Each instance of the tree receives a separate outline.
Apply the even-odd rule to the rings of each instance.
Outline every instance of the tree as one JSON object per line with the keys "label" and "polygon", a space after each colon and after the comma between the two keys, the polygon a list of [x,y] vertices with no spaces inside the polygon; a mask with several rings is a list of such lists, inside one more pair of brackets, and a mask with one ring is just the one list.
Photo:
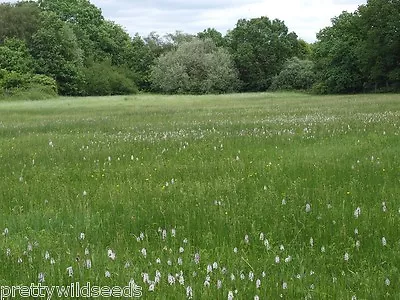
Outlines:
{"label": "tree", "polygon": [[40,10],[36,2],[30,1],[23,2],[18,2],[14,4],[8,3],[0,3],[0,44],[3,43],[6,38],[15,38],[23,40],[29,42],[31,37],[37,30],[39,25],[40,19]]}
{"label": "tree", "polygon": [[367,4],[359,7],[358,12],[360,26],[360,30],[364,33],[362,41],[359,43],[358,52],[361,64],[361,70],[366,76],[368,82],[373,83],[375,91],[379,87],[389,88],[390,84],[395,83],[400,84],[400,0],[369,0]]}
{"label": "tree", "polygon": [[236,26],[228,35],[228,44],[243,84],[244,91],[264,91],[270,86],[273,77],[280,72],[286,60],[298,54],[299,46],[296,33],[289,32],[284,22],[276,19],[272,21],[266,17],[259,18],[248,20],[243,19],[239,20]]}
{"label": "tree", "polygon": [[210,40],[204,40],[194,39],[193,41],[180,44],[177,48],[159,57],[156,64],[152,69],[151,77],[154,88],[162,92],[169,93],[191,93],[195,94],[231,92],[237,89],[238,85],[237,73],[234,67],[230,54],[224,48],[219,48]]}
{"label": "tree", "polygon": [[280,73],[276,76],[275,76],[271,85],[271,90],[309,90],[313,85],[316,79],[314,68],[314,62],[307,60],[302,60],[296,57],[290,59],[286,62],[284,67]]}
{"label": "tree", "polygon": [[28,50],[26,43],[22,40],[17,39],[13,38],[6,38],[3,44],[4,45],[0,45],[0,68],[9,71],[14,71],[22,74],[25,73],[33,73],[34,61]]}
{"label": "tree", "polygon": [[53,78],[58,82],[60,93],[64,95],[78,95],[82,93],[79,88],[82,77],[83,56],[74,32],[69,24],[59,19],[54,13],[48,12],[43,12],[42,19],[40,28],[32,37],[31,51],[32,55],[36,61],[36,72],[40,74],[44,74]]}
{"label": "tree", "polygon": [[197,37],[203,40],[207,39],[211,39],[215,44],[218,47],[222,47],[226,46],[226,41],[221,33],[214,28],[208,28],[204,30],[204,31],[197,34]]}
{"label": "tree", "polygon": [[318,40],[314,47],[314,59],[319,80],[319,83],[315,86],[315,91],[321,93],[354,93],[362,90],[363,83],[365,79],[360,67],[358,47],[362,38],[362,33],[359,27],[359,16],[352,13],[344,12],[339,16],[332,20],[333,26],[322,29],[317,35]]}

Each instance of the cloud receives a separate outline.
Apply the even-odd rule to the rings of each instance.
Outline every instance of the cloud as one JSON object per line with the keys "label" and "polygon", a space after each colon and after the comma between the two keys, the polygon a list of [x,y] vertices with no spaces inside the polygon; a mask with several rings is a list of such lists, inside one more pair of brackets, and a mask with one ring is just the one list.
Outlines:
{"label": "cloud", "polygon": [[155,0],[143,1],[121,0],[92,0],[91,2],[102,10],[105,17],[121,25],[132,35],[137,32],[144,37],[154,30],[161,35],[179,30],[189,33],[197,33],[209,27],[213,27],[225,34],[227,30],[234,28],[237,21],[242,18],[251,18],[266,16],[272,19],[278,18],[284,21],[291,31],[295,31],[299,37],[311,42],[315,40],[315,34],[321,29],[331,24],[330,20],[345,10],[354,12],[360,4],[365,4],[367,0],[277,0],[224,0],[220,1],[212,0],[197,1],[177,0]]}

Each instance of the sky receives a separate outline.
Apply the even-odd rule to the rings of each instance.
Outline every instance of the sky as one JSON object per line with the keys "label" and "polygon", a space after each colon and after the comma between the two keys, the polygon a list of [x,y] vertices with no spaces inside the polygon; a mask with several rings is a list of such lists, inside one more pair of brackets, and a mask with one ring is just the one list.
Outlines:
{"label": "sky", "polygon": [[178,30],[187,33],[195,34],[209,27],[216,29],[224,34],[229,30],[234,28],[238,20],[243,18],[247,19],[265,16],[271,19],[277,18],[284,21],[289,30],[295,32],[299,37],[309,42],[315,42],[317,31],[331,24],[331,18],[337,16],[343,11],[354,12],[360,4],[365,4],[368,0],[237,0],[200,0],[196,1],[182,0],[149,0],[145,1],[127,0],[91,0],[92,3],[101,9],[105,18],[113,21],[120,25],[132,35],[138,32],[141,36],[145,36],[154,31],[161,35],[168,33],[173,33]]}

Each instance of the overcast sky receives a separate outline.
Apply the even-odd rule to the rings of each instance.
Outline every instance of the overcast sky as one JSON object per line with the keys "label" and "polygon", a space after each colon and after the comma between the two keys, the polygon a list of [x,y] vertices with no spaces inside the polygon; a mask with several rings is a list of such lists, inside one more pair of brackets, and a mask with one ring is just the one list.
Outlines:
{"label": "overcast sky", "polygon": [[284,21],[291,31],[296,32],[299,37],[309,42],[315,41],[315,34],[322,28],[330,25],[330,19],[345,10],[352,12],[356,10],[360,4],[364,4],[368,0],[237,0],[200,0],[196,1],[184,0],[150,0],[146,1],[126,0],[90,0],[93,4],[102,9],[104,17],[121,25],[133,36],[136,32],[143,36],[147,36],[150,32],[155,31],[161,35],[179,30],[188,33],[197,33],[209,27],[213,27],[224,34],[230,29],[234,28],[238,19],[242,18],[246,19],[263,16],[273,19],[277,18]]}

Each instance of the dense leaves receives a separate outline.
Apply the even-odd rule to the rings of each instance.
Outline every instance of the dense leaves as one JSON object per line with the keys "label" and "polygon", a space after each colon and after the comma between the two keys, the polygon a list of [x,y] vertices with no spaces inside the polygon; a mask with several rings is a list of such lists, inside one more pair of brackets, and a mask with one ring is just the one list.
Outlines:
{"label": "dense leaves", "polygon": [[119,25],[104,18],[100,9],[87,0],[39,0],[0,4],[0,67],[2,79],[0,89],[3,96],[16,89],[26,91],[33,85],[41,91],[56,91],[63,95],[102,95],[131,94],[140,91],[171,93],[191,93],[195,94],[276,90],[284,89],[309,90],[318,93],[343,93],[393,91],[400,90],[400,0],[370,0],[353,12],[345,12],[332,19],[332,25],[321,30],[317,35],[317,43],[310,44],[298,38],[294,32],[290,32],[284,22],[278,19],[272,20],[265,16],[252,19],[240,19],[234,28],[225,35],[213,28],[208,28],[196,34],[189,34],[179,31],[161,36],[154,32],[145,37],[136,34],[132,37]]}
{"label": "dense leaves", "polygon": [[240,75],[240,78],[243,82],[243,87],[245,91],[263,91],[269,88],[273,77],[278,74],[286,60],[298,54],[299,50],[299,46],[296,34],[292,32],[290,34],[284,22],[276,19],[272,21],[266,17],[259,18],[248,20],[243,19],[238,21],[236,27],[229,34],[228,41],[231,52],[234,57],[235,63]]}
{"label": "dense leaves", "polygon": [[217,47],[212,40],[203,40],[195,39],[190,42],[186,42],[179,45],[176,50],[171,51],[166,54],[161,56],[152,70],[151,76],[153,84],[156,90],[167,93],[191,93],[198,94],[231,92],[237,89],[239,84],[236,71],[233,64],[230,54],[225,49]]}

